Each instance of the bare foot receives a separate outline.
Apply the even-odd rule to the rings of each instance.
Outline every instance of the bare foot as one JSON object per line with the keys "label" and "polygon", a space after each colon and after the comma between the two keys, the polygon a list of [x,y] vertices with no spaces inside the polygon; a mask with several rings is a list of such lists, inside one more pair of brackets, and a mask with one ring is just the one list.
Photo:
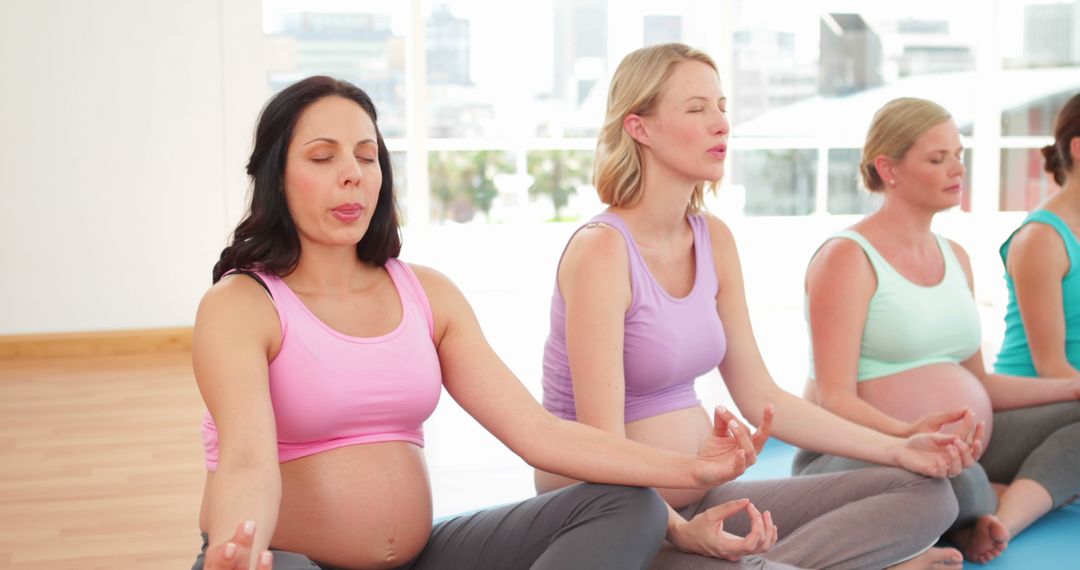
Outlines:
{"label": "bare foot", "polygon": [[950,538],[960,549],[967,560],[980,563],[986,563],[1001,555],[1006,548],[1011,537],[1009,532],[1003,524],[993,515],[984,515],[979,519],[974,527],[953,533]]}
{"label": "bare foot", "polygon": [[931,548],[921,554],[913,558],[891,567],[890,570],[939,570],[952,568],[957,569],[962,568],[963,557],[959,551],[953,548]]}

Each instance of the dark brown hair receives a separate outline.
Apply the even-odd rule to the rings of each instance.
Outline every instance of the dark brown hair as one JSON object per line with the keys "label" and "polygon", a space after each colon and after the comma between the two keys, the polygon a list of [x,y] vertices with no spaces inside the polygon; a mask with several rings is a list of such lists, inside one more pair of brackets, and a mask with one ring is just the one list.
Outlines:
{"label": "dark brown hair", "polygon": [[399,256],[401,245],[400,231],[394,194],[390,154],[378,129],[376,110],[369,96],[362,90],[348,82],[324,76],[313,76],[289,86],[270,99],[261,113],[256,130],[254,145],[246,170],[253,184],[249,212],[234,231],[231,244],[223,250],[213,269],[212,278],[214,284],[230,270],[258,270],[281,276],[287,275],[294,270],[300,256],[300,242],[295,224],[289,213],[284,190],[284,175],[288,149],[296,123],[304,110],[316,101],[328,96],[339,96],[356,102],[369,116],[376,125],[378,163],[382,172],[382,180],[377,205],[366,233],[356,246],[358,260],[381,267],[389,258]]}
{"label": "dark brown hair", "polygon": [[1055,124],[1054,137],[1054,143],[1040,149],[1045,160],[1044,170],[1051,174],[1056,183],[1060,186],[1064,186],[1068,172],[1073,168],[1073,160],[1070,150],[1071,140],[1076,137],[1080,137],[1080,92],[1068,100],[1059,114]]}

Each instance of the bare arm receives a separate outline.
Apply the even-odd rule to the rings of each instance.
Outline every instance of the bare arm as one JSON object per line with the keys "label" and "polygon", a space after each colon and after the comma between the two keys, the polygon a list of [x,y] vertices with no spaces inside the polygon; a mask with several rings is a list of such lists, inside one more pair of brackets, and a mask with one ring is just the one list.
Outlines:
{"label": "bare arm", "polygon": [[883,433],[899,437],[911,435],[910,425],[892,417],[860,398],[857,392],[857,374],[862,335],[870,301],[876,289],[876,278],[872,266],[857,243],[845,239],[837,239],[824,244],[808,267],[806,281],[808,309],[815,369],[815,379],[819,405],[840,417]]}
{"label": "bare arm", "polygon": [[[199,389],[217,428],[219,443],[219,463],[209,487],[206,517],[211,548],[220,547],[234,537],[238,522],[251,521],[255,522],[255,534],[251,541],[251,552],[260,553],[266,550],[274,533],[281,494],[274,416],[268,388],[268,364],[270,353],[280,345],[280,323],[265,290],[248,276],[231,276],[222,280],[204,296],[197,313],[193,344],[193,366]],[[252,569],[258,556],[251,555]]]}
{"label": "bare arm", "polygon": [[416,267],[416,271],[431,302],[436,324],[435,338],[442,369],[444,386],[457,402],[489,431],[532,466],[576,479],[603,483],[680,488],[702,488],[729,480],[742,471],[733,454],[720,457],[703,454],[695,457],[649,447],[586,425],[556,418],[543,409],[492,350],[483,335],[470,306],[457,288],[443,276],[429,269]]}
{"label": "bare arm", "polygon": [[625,438],[625,378],[623,364],[624,340],[624,316],[631,304],[631,291],[626,243],[617,231],[605,226],[584,227],[573,237],[558,268],[558,285],[566,306],[566,342],[572,379],[577,421]]}
{"label": "bare arm", "polygon": [[1008,253],[1006,268],[1012,278],[1021,317],[1035,367],[1041,377],[1077,377],[1080,373],[1068,361],[1065,351],[1066,327],[1065,323],[1061,281],[1070,269],[1069,260],[1060,237],[1052,227],[1040,223],[1030,223],[1017,232],[1013,238]]}
{"label": "bare arm", "polygon": [[[1080,375],[1069,378],[1045,378],[1038,381],[1028,378],[989,373],[985,369],[981,349],[962,364],[966,368],[982,382],[990,397],[994,410],[1006,410],[1080,399]],[[959,245],[952,243],[953,248],[964,269],[973,292],[973,276],[968,255]],[[1062,330],[1062,348],[1065,336]]]}
{"label": "bare arm", "polygon": [[923,434],[904,440],[884,434],[848,421],[779,388],[768,373],[754,338],[747,309],[741,267],[733,236],[727,226],[714,217],[708,216],[720,289],[716,303],[728,342],[727,353],[719,369],[739,409],[750,422],[756,425],[761,421],[763,408],[770,402],[775,406],[776,418],[774,432],[777,437],[803,448],[888,465],[896,465],[928,475],[943,476],[947,472],[959,472],[950,447],[964,444],[954,438],[940,437],[936,434]]}
{"label": "bare arm", "polygon": [[982,381],[989,395],[994,410],[1005,410],[1043,405],[1059,402],[1080,400],[1080,378],[1050,378],[1036,379],[1012,376],[986,372],[981,350],[962,364],[968,370]]}

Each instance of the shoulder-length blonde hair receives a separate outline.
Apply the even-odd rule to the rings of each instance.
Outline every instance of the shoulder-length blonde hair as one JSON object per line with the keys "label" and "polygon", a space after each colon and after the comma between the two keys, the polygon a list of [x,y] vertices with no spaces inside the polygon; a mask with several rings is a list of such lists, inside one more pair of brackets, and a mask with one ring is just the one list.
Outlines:
{"label": "shoulder-length blonde hair", "polygon": [[[671,74],[676,64],[686,61],[699,61],[717,71],[716,63],[703,52],[680,43],[670,43],[642,48],[628,54],[617,67],[610,86],[606,116],[598,138],[593,181],[602,202],[611,206],[628,207],[639,201],[643,190],[643,162],[638,144],[625,130],[623,125],[625,117],[632,114],[645,116],[653,110],[665,83]],[[688,207],[691,212],[704,210],[704,189],[707,184],[703,181],[695,185]],[[715,183],[709,181],[708,186],[715,191]]]}
{"label": "shoulder-length blonde hair", "polygon": [[866,188],[871,191],[880,191],[884,189],[884,182],[873,163],[876,157],[883,155],[895,161],[900,161],[918,138],[937,125],[953,118],[943,107],[931,101],[918,98],[905,97],[892,100],[876,112],[869,128],[864,146],[860,167],[860,171]]}

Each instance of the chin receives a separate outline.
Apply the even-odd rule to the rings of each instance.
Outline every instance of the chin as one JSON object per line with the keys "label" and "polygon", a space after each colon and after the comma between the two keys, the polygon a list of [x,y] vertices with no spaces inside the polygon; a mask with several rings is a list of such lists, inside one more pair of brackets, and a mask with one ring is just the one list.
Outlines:
{"label": "chin", "polygon": [[942,210],[948,210],[962,206],[962,201],[959,195],[954,200],[950,200],[948,203],[943,206]]}
{"label": "chin", "polygon": [[707,183],[717,183],[724,177],[724,169],[722,166],[718,168],[712,168],[702,173],[696,178]]}
{"label": "chin", "polygon": [[366,232],[352,231],[354,232],[342,233],[329,236],[329,240],[332,244],[340,246],[355,246],[361,241],[366,234]]}

